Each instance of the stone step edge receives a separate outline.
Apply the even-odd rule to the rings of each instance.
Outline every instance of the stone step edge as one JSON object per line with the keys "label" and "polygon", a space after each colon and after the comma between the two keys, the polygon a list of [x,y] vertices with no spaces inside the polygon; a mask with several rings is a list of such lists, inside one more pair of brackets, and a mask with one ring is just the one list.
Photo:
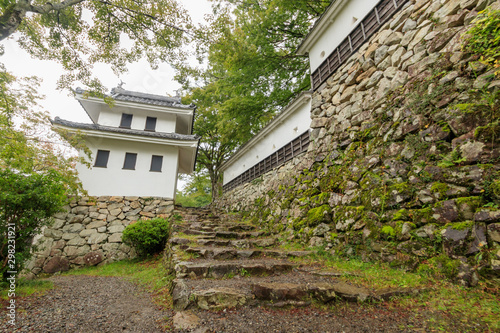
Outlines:
{"label": "stone step edge", "polygon": [[221,260],[235,258],[239,258],[243,259],[250,258],[263,257],[284,258],[282,259],[291,258],[295,258],[308,256],[315,253],[314,251],[292,251],[274,250],[270,249],[264,250],[252,248],[246,249],[240,249],[229,247],[196,247],[182,246],[182,245],[178,248],[187,253],[198,254],[203,258]]}
{"label": "stone step edge", "polygon": [[175,310],[184,310],[190,307],[195,306],[205,310],[218,310],[243,306],[254,306],[259,304],[274,307],[282,307],[290,305],[299,306],[306,306],[315,301],[325,304],[335,301],[360,302],[366,302],[387,301],[394,297],[419,294],[422,290],[407,288],[387,288],[372,292],[366,289],[349,285],[343,282],[329,283],[296,284],[278,283],[256,283],[250,284],[248,290],[237,289],[228,287],[215,287],[203,290],[190,291],[184,279],[175,279],[172,296]]}
{"label": "stone step edge", "polygon": [[[252,244],[259,247],[267,247],[272,246],[276,244],[276,238],[269,238],[247,239],[232,239],[217,239],[213,237],[207,237],[193,239],[189,238],[181,237],[174,237],[169,238],[169,244],[186,245],[192,243],[197,243],[202,245],[206,245],[207,243],[224,244],[224,243],[228,245],[230,244],[236,248],[243,248],[242,246],[246,244]],[[241,247],[237,247],[239,241]]]}
{"label": "stone step edge", "polygon": [[273,275],[277,273],[285,272],[291,270],[297,266],[297,264],[283,261],[271,261],[253,262],[251,258],[249,261],[243,261],[239,260],[231,261],[209,261],[201,263],[197,262],[191,262],[181,261],[174,264],[174,270],[177,278],[188,278],[192,279],[205,278],[210,278],[219,279],[226,278],[237,275],[244,276],[252,276]]}

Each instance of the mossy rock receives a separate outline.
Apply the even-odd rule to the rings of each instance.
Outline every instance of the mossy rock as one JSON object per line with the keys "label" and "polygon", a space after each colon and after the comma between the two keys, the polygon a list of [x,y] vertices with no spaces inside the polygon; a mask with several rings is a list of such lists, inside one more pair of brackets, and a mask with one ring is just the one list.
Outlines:
{"label": "mossy rock", "polygon": [[434,218],[432,216],[432,209],[431,207],[427,207],[425,208],[412,210],[411,212],[412,216],[412,221],[418,226],[429,223],[434,222]]}
{"label": "mossy rock", "polygon": [[313,227],[318,225],[321,223],[327,223],[331,222],[331,209],[329,205],[323,205],[318,207],[310,209],[307,213],[307,225]]}
{"label": "mossy rock", "polygon": [[448,278],[451,279],[455,278],[459,271],[459,266],[460,268],[461,261],[457,259],[452,259],[443,253],[442,255],[435,257],[429,259],[427,267],[423,267],[418,269],[420,271],[427,270],[431,273],[435,275],[443,275]]}
{"label": "mossy rock", "polygon": [[310,199],[310,203],[315,206],[317,206],[327,204],[330,196],[330,194],[325,192],[323,192],[318,195],[314,196],[311,198]]}
{"label": "mossy rock", "polygon": [[446,196],[446,194],[449,189],[449,185],[445,183],[440,182],[436,182],[432,184],[430,189],[431,193],[438,193],[440,198],[445,198]]}
{"label": "mossy rock", "polygon": [[492,181],[486,184],[486,189],[485,191],[489,198],[498,204],[500,204],[500,179],[497,178],[496,180],[492,180]]}
{"label": "mossy rock", "polygon": [[479,140],[485,142],[500,142],[500,122],[497,120],[484,126],[481,126],[477,127],[474,133],[474,137]]}

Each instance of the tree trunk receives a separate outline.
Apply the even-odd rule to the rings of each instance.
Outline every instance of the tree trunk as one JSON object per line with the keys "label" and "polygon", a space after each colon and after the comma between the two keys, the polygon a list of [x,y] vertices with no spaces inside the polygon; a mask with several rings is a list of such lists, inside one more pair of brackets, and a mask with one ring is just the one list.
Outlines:
{"label": "tree trunk", "polygon": [[4,40],[15,32],[16,32],[19,26],[26,15],[26,10],[22,8],[19,8],[16,4],[12,4],[6,8],[4,14],[0,18],[0,41]]}

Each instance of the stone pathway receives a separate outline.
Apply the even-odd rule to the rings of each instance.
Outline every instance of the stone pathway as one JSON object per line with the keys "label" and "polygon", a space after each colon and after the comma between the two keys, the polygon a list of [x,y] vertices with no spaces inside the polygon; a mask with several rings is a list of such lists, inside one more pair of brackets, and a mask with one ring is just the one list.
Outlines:
{"label": "stone pathway", "polygon": [[[0,332],[89,332],[163,332],[172,314],[161,310],[153,303],[150,296],[134,284],[121,278],[113,277],[78,276],[55,276],[50,278],[56,287],[41,296],[27,297],[18,300],[18,308],[15,328],[2,320],[0,324]],[[5,312],[1,316],[5,318]]]}
{"label": "stone pathway", "polygon": [[[199,317],[205,315],[199,311],[208,310],[212,313],[237,309],[279,309],[287,306],[306,307],[312,303],[321,304],[337,301],[350,302],[377,300],[385,300],[393,296],[409,293],[411,290],[371,290],[342,281],[338,272],[322,270],[319,266],[300,265],[289,259],[310,255],[311,251],[287,251],[280,249],[276,238],[250,224],[239,222],[235,216],[225,215],[221,217],[213,216],[209,210],[183,209],[176,212],[183,215],[183,221],[175,225],[175,231],[170,241],[170,258],[171,266],[175,271],[173,294],[174,307],[177,312],[174,318],[176,328],[196,332],[211,331],[202,325]],[[295,325],[305,319],[298,316]]]}

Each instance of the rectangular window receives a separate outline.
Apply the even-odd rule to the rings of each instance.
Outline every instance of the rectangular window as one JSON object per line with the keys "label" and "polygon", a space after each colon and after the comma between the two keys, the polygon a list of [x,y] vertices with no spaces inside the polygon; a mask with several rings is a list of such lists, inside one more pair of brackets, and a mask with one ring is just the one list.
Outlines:
{"label": "rectangular window", "polygon": [[146,123],[145,130],[148,131],[155,131],[157,119],[156,117],[147,117],[146,119]]}
{"label": "rectangular window", "polygon": [[135,170],[136,161],[137,159],[137,154],[135,153],[126,153],[124,162],[123,169],[131,170]]}
{"label": "rectangular window", "polygon": [[102,150],[98,150],[95,162],[94,167],[98,167],[107,168],[107,165],[109,157],[110,151]]}
{"label": "rectangular window", "polygon": [[120,126],[120,128],[125,128],[130,129],[131,127],[132,120],[133,116],[132,114],[127,114],[123,113],[122,116]]}
{"label": "rectangular window", "polygon": [[152,158],[151,162],[151,166],[150,171],[159,172],[161,172],[162,168],[162,166],[163,156],[161,156],[153,155]]}

